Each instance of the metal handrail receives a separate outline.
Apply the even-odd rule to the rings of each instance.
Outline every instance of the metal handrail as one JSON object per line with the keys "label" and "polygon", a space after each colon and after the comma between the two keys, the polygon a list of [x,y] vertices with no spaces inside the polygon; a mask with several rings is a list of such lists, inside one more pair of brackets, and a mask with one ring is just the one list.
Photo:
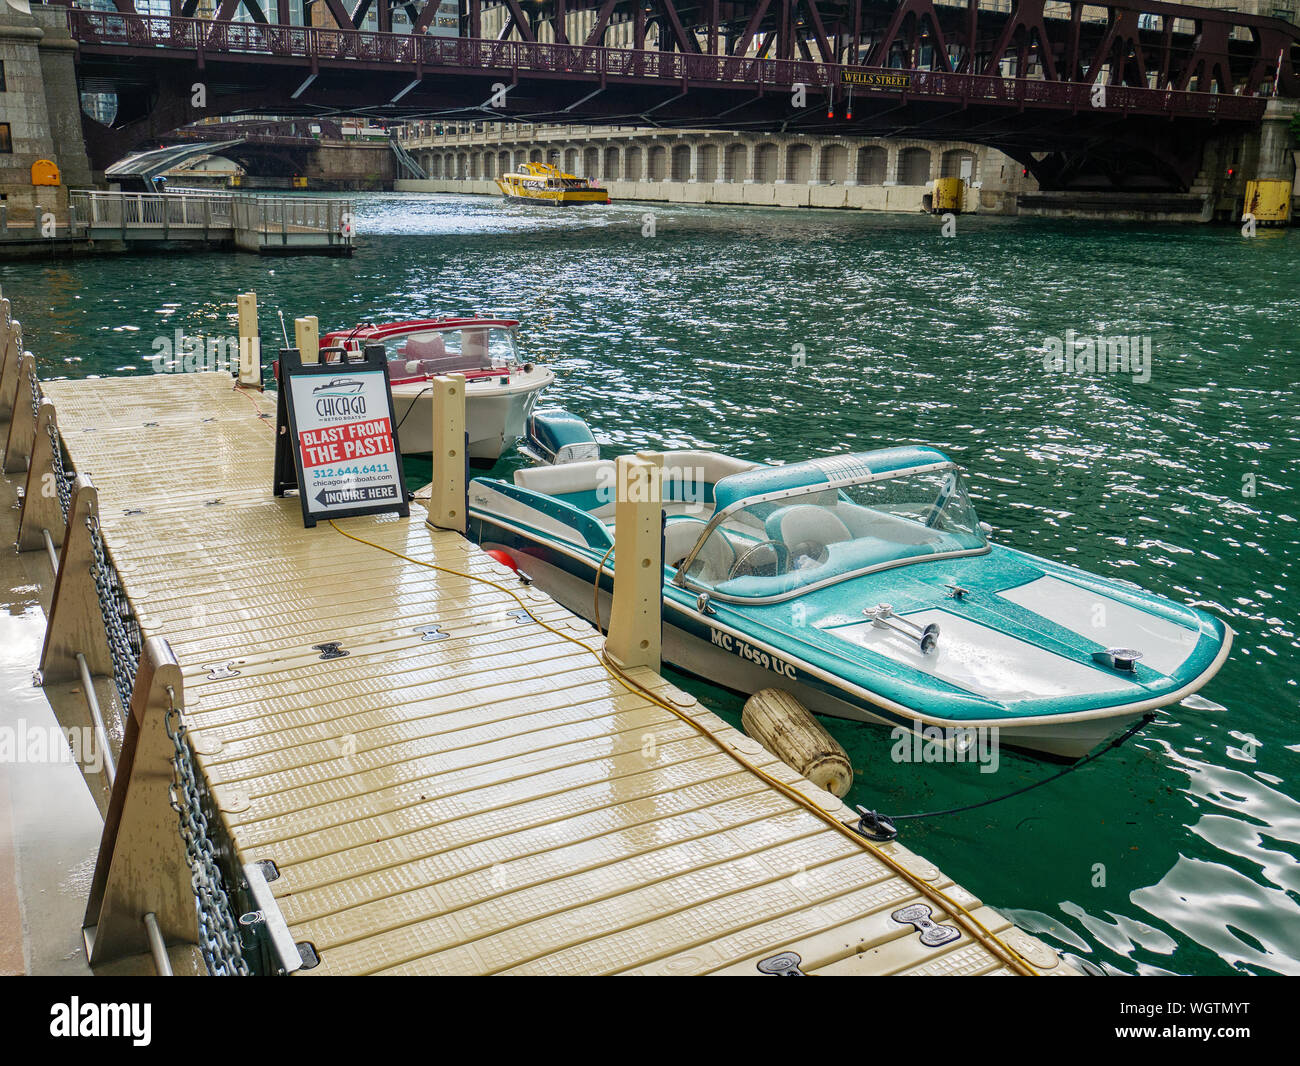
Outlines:
{"label": "metal handrail", "polygon": [[[426,68],[484,68],[508,73],[531,70],[631,79],[690,80],[786,87],[799,83],[823,89],[838,85],[842,65],[811,61],[651,51],[547,43],[437,37],[248,23],[238,23],[69,9],[69,25],[74,37],[84,44],[119,45],[136,49],[171,49],[295,57],[327,62],[367,62]],[[910,69],[909,93],[1020,107],[1033,102],[1081,109],[1090,107],[1091,83],[1037,80]],[[1107,85],[1108,109],[1163,113],[1193,113],[1220,118],[1260,118],[1266,101],[1260,97],[1114,85]],[[1234,13],[1204,10],[1205,20],[1231,21]],[[897,74],[901,71],[885,68],[853,67]],[[1156,3],[1143,6],[1159,9],[1170,6]]]}

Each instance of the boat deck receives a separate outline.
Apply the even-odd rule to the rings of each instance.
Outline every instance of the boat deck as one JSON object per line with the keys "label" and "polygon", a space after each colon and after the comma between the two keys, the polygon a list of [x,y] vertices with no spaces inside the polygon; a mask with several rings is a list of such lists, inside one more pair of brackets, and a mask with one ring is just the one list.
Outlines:
{"label": "boat deck", "polygon": [[[270,858],[282,874],[270,884],[295,941],[311,943],[321,964],[301,974],[757,974],[759,961],[793,950],[808,974],[1064,974],[1074,969],[905,847],[856,841],[815,812],[849,823],[857,817],[667,681],[643,668],[630,675],[661,703],[622,682],[601,663],[599,634],[455,533],[430,529],[417,503],[409,517],[350,518],[304,530],[298,501],[271,496],[274,408],[269,397],[234,389],[226,375],[193,374],[46,382],[71,466],[97,486],[102,533],[146,637],[165,637],[181,667],[191,742],[239,864]],[[969,935],[934,948],[892,913],[919,902],[945,922],[949,906],[937,889],[999,937]],[[346,655],[323,659],[321,646],[332,642]],[[794,797],[768,783],[763,774],[793,786]]]}

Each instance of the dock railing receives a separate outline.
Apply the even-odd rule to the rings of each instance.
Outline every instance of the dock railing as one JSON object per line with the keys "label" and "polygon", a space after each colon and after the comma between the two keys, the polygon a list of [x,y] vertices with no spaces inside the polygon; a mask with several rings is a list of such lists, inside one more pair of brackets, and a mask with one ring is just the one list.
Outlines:
{"label": "dock railing", "polygon": [[72,190],[69,194],[69,208],[74,234],[81,237],[139,243],[196,240],[233,243],[239,248],[264,254],[306,253],[351,254],[354,234],[352,201],[344,199],[273,196],[192,191],[173,191],[157,193],[95,190]]}
{"label": "dock railing", "polygon": [[242,246],[255,241],[260,250],[277,245],[285,247],[311,242],[318,242],[330,247],[351,245],[353,230],[351,201],[343,199],[264,196],[241,194],[232,198],[232,218],[237,240]]}

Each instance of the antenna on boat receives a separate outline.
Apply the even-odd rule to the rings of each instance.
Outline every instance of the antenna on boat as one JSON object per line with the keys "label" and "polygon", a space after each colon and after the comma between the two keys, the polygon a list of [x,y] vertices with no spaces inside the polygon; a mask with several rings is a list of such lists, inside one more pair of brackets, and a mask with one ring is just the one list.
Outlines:
{"label": "antenna on boat", "polygon": [[287,330],[285,324],[284,315],[281,308],[278,312],[279,319],[281,326],[284,343],[286,349],[291,347],[287,334]]}

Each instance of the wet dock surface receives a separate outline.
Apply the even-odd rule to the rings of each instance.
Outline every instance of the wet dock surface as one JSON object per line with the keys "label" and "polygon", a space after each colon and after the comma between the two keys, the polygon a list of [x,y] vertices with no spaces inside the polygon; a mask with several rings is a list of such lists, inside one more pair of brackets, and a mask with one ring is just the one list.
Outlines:
{"label": "wet dock surface", "polygon": [[[408,519],[376,515],[303,529],[299,501],[271,496],[273,411],[266,396],[234,390],[224,374],[47,382],[70,464],[99,490],[99,525],[144,634],[168,640],[184,677],[182,704],[196,758],[238,863],[272,860],[281,875],[270,884],[295,942],[311,944],[321,963],[308,973],[751,973],[782,952],[794,952],[808,973],[918,973],[1067,972],[1056,956],[900,844],[872,845],[828,823],[857,817],[653,671],[632,670],[629,685],[601,663],[599,634],[457,535],[428,527],[418,504]],[[921,934],[930,918],[959,934],[939,944]],[[897,913],[915,905],[926,909],[918,925]]]}

